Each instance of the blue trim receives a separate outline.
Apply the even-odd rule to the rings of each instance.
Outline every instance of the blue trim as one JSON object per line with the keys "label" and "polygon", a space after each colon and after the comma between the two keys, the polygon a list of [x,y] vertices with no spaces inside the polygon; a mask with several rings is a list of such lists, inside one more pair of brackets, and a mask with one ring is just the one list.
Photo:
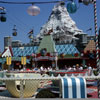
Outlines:
{"label": "blue trim", "polygon": [[72,82],[72,92],[73,98],[77,98],[77,91],[76,93],[77,89],[76,86],[76,82],[75,78],[71,78]]}
{"label": "blue trim", "polygon": [[79,78],[80,80],[80,88],[81,94],[81,98],[85,98],[85,86],[83,78]]}
{"label": "blue trim", "polygon": [[68,94],[69,94],[68,89],[68,82],[66,78],[63,78],[64,84],[64,98],[68,98],[69,97]]}

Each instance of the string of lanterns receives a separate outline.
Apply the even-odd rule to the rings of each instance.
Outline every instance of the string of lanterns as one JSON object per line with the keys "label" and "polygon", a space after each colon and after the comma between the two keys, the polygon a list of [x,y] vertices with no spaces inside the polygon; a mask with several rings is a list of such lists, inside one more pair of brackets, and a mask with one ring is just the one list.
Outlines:
{"label": "string of lanterns", "polygon": [[73,13],[76,12],[77,8],[76,3],[72,0],[62,0],[60,1],[56,1],[42,2],[10,2],[0,1],[0,3],[13,4],[32,4],[32,6],[28,7],[27,12],[29,15],[34,16],[38,15],[40,12],[40,8],[34,4],[40,4],[53,3],[57,3],[61,2],[62,4],[62,2],[71,1],[67,4],[68,6],[67,5],[68,11],[69,13]]}
{"label": "string of lanterns", "polygon": [[[41,4],[52,3],[56,3],[65,4],[66,1],[67,3],[67,11],[72,14],[76,12],[78,8],[76,2],[75,4],[75,0],[62,0],[60,1],[56,1],[42,2],[10,2],[0,1],[0,3],[13,4],[32,4],[32,5],[28,7],[27,12],[29,15],[34,16],[38,15],[40,12],[40,8],[37,6],[33,4]],[[2,22],[6,22],[6,9],[4,7],[0,7],[0,21]],[[78,0],[79,3],[85,3],[83,4],[87,5],[93,1],[94,0]],[[17,32],[16,25],[14,25],[13,31],[12,35],[15,36],[17,36]]]}
{"label": "string of lanterns", "polygon": [[[28,7],[27,12],[29,15],[34,16],[38,15],[40,12],[40,8],[34,4],[41,4],[54,3],[61,3],[68,2],[67,5],[67,9],[70,14],[71,12],[71,14],[76,12],[78,8],[76,2],[75,4],[75,0],[62,0],[60,1],[56,1],[42,2],[12,2],[0,1],[0,3],[13,4],[32,4],[32,6]],[[6,9],[4,7],[0,7],[0,12],[1,10],[0,15],[0,21],[2,22],[6,22],[6,15],[5,17],[6,13]],[[89,5],[87,4],[92,3],[93,0],[78,0],[79,3],[81,3],[81,2],[85,4],[85,5]]]}

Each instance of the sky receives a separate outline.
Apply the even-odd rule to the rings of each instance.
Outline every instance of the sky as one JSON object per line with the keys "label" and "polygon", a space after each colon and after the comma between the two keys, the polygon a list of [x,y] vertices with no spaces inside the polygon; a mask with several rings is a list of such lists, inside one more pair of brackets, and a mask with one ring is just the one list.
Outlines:
{"label": "sky", "polygon": [[[0,51],[3,52],[4,48],[4,37],[7,36],[11,36],[12,38],[12,40],[19,40],[23,42],[24,43],[28,43],[29,41],[28,36],[28,32],[32,29],[34,28],[34,33],[35,37],[40,32],[40,28],[45,24],[48,19],[51,12],[55,4],[51,4],[51,3],[49,4],[36,4],[40,9],[40,14],[36,16],[30,16],[27,12],[27,8],[32,5],[30,4],[0,4],[0,6],[2,6],[6,8],[6,13],[7,21],[5,22],[0,22]],[[82,3],[80,4],[79,5],[78,0],[74,0],[76,3],[78,7],[77,12],[73,13],[75,14],[70,14],[71,18],[75,21],[76,24],[79,29],[83,30],[83,32],[88,34],[91,35],[95,35],[94,30],[94,13],[93,4],[90,4],[87,6]],[[0,1],[15,2],[37,2],[52,1],[56,1],[54,0],[0,0]],[[98,30],[100,26],[100,0],[97,0],[97,20]],[[12,37],[12,30],[14,25],[16,25],[18,35],[14,37],[13,35]],[[90,28],[91,28],[92,26],[92,31],[85,31]],[[66,2],[66,6],[67,4],[69,2]],[[61,0],[56,0],[59,1]]]}

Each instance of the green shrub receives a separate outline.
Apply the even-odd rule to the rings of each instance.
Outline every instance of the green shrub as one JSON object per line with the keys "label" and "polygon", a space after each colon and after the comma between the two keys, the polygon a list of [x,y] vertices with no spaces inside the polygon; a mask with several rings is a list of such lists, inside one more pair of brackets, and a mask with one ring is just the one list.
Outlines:
{"label": "green shrub", "polygon": [[48,89],[42,89],[38,94],[37,92],[36,98],[55,98],[55,95]]}
{"label": "green shrub", "polygon": [[98,74],[97,70],[94,70],[93,72],[95,76],[98,76],[99,72]]}

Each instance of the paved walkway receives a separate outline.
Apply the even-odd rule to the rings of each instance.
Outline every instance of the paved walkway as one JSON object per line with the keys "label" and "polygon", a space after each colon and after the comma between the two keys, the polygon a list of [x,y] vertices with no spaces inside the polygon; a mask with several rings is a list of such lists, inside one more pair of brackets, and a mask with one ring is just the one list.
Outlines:
{"label": "paved walkway", "polygon": [[5,90],[1,92],[0,93],[0,99],[3,98],[12,98],[12,95],[7,91],[9,90]]}
{"label": "paved walkway", "polygon": [[[1,92],[0,93],[0,100],[5,99],[18,99],[20,98],[15,98],[7,91],[9,90],[5,90]],[[89,95],[88,99],[91,98],[93,100],[97,98],[97,89],[95,90],[94,91],[92,87],[89,91],[90,92],[92,93],[89,93],[90,97]],[[26,98],[28,99],[32,99],[36,97],[30,97],[32,98]],[[91,89],[92,89],[92,90],[91,91]],[[60,99],[60,98],[59,97],[59,99]],[[99,98],[99,100],[100,100],[100,99]]]}
{"label": "paved walkway", "polygon": [[[3,99],[15,99],[13,98],[18,99],[20,98],[16,98],[11,95],[8,90],[3,90],[5,91],[0,92],[0,100]],[[32,98],[26,98],[28,99],[32,99],[36,97],[30,97]]]}

